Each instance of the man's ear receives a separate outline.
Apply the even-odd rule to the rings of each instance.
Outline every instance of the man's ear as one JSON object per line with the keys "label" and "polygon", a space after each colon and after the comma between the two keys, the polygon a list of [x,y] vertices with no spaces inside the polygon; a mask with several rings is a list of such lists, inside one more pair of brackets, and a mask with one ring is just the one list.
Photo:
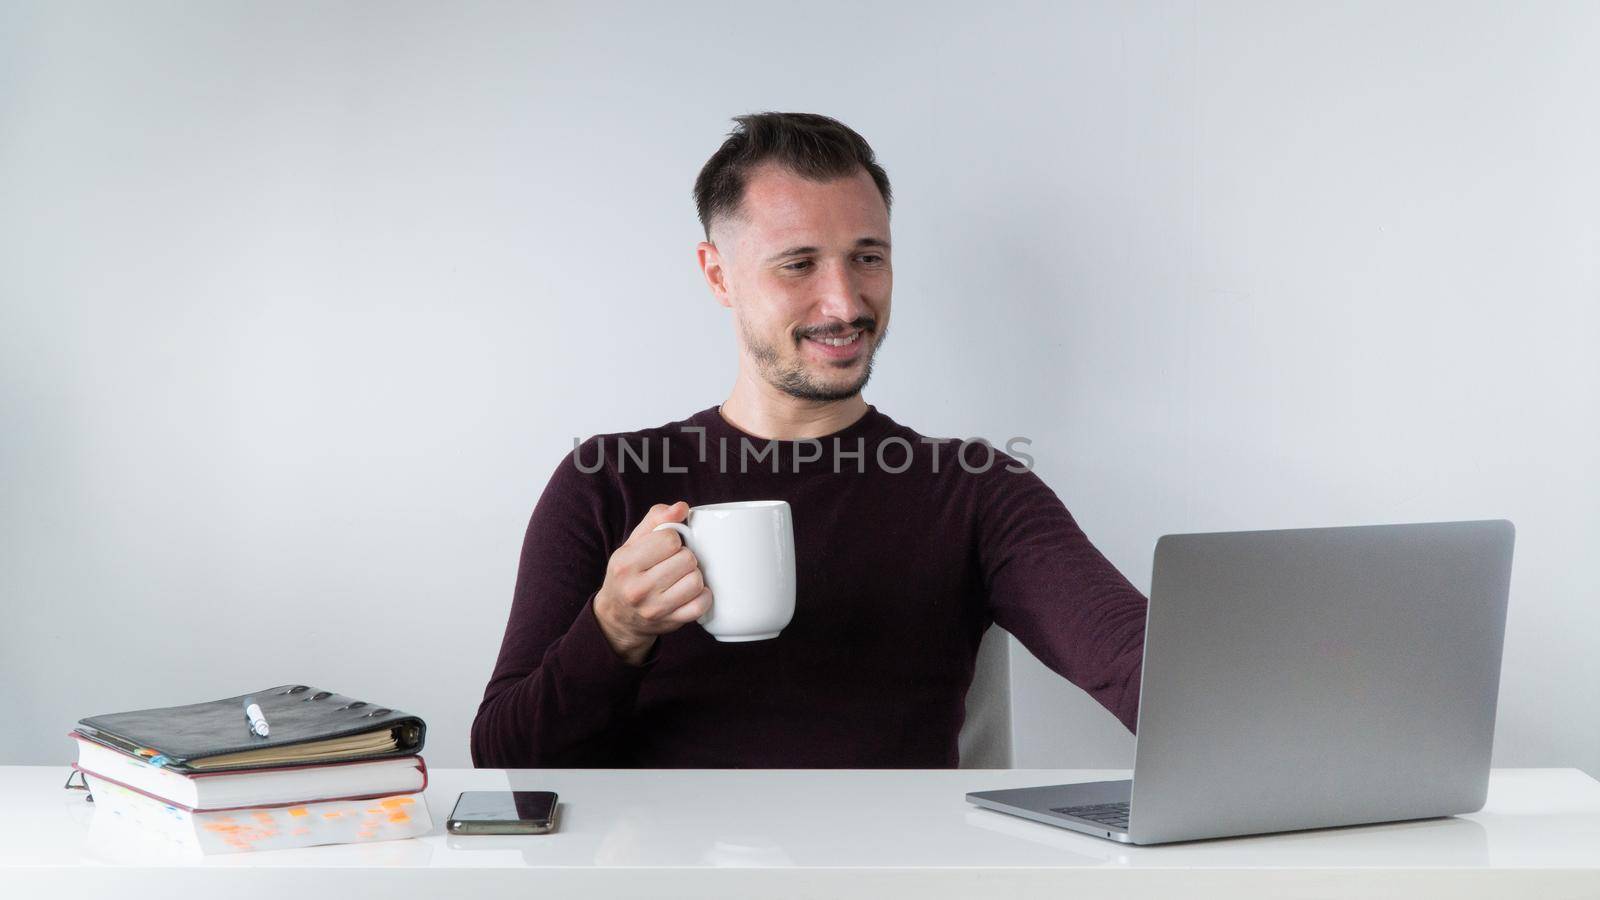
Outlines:
{"label": "man's ear", "polygon": [[697,246],[697,258],[704,277],[714,296],[722,306],[731,308],[730,294],[727,282],[727,271],[723,257],[717,246],[709,241],[702,241]]}

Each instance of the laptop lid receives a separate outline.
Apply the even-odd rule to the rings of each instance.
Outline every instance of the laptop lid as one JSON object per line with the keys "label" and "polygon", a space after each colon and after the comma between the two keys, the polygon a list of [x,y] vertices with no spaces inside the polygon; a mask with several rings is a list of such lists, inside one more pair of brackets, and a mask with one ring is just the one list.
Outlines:
{"label": "laptop lid", "polygon": [[1514,534],[1511,522],[1493,520],[1162,536],[1157,543],[1145,645],[1129,833],[1136,844],[1460,814],[1481,808],[1487,791]]}

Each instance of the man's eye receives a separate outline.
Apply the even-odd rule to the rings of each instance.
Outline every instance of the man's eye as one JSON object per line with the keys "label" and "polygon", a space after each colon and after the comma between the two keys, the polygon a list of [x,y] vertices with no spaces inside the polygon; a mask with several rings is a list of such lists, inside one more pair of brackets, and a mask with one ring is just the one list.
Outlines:
{"label": "man's eye", "polygon": [[883,259],[880,255],[872,254],[867,254],[860,257],[859,258],[863,260],[875,264],[883,261]]}
{"label": "man's eye", "polygon": [[788,264],[782,267],[787,270],[800,271],[798,267],[810,265],[809,261],[800,261]]}

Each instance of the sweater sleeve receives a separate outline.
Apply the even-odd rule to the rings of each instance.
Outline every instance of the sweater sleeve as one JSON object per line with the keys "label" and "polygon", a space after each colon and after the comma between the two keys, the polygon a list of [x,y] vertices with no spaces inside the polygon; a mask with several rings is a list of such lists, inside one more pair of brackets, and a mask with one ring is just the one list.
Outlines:
{"label": "sweater sleeve", "polygon": [[1117,717],[1130,732],[1136,730],[1147,600],[1090,542],[1055,493],[1034,472],[997,470],[981,500],[979,552],[992,618],[1050,668],[1078,686]]}
{"label": "sweater sleeve", "polygon": [[[658,649],[653,646],[642,667],[624,662],[608,644],[593,611],[593,598],[602,584],[613,541],[608,525],[610,513],[620,505],[610,473],[603,468],[594,473],[582,473],[570,452],[555,472],[534,509],[525,536],[510,612],[499,655],[471,729],[471,755],[475,767],[584,767],[609,765],[617,758],[620,727],[631,713],[642,680],[655,661]],[[597,451],[590,445],[579,458],[594,458]]]}

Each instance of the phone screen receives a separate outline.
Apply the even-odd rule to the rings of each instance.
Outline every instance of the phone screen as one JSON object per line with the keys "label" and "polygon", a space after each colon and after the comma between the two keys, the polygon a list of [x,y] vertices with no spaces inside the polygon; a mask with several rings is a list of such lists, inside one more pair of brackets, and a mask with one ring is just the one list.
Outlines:
{"label": "phone screen", "polygon": [[554,792],[534,791],[462,791],[451,818],[460,821],[548,821],[551,817],[558,797]]}

